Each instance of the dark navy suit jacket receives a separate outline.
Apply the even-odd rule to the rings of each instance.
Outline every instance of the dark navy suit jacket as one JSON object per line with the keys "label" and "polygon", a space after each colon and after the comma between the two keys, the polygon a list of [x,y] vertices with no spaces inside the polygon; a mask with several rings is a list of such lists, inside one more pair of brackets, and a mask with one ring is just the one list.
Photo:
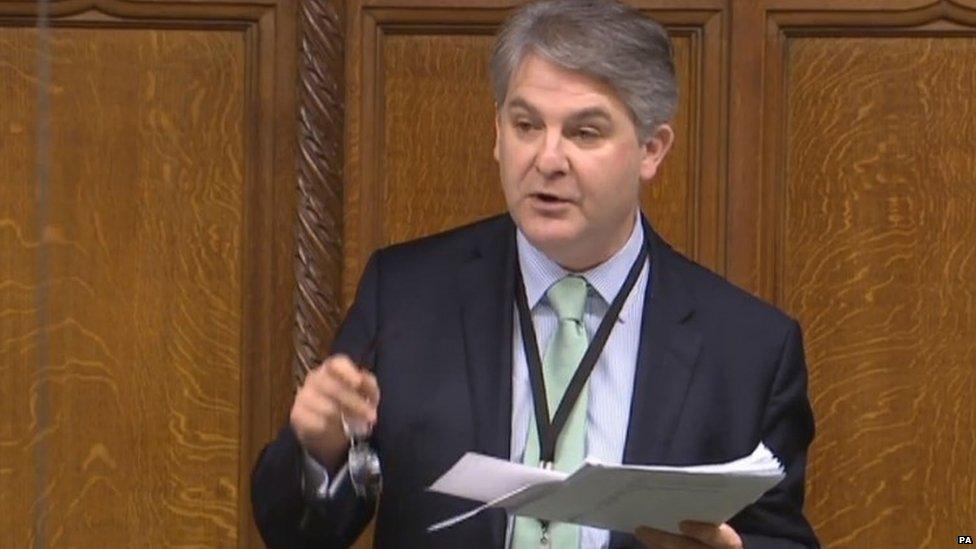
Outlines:
{"label": "dark navy suit jacket", "polygon": [[[435,534],[425,532],[429,525],[474,507],[474,503],[426,491],[427,487],[469,450],[508,459],[510,445],[515,226],[507,214],[442,234],[384,249],[373,255],[365,269],[355,301],[334,341],[333,351],[361,357],[373,341],[381,398],[373,441],[382,461],[384,491],[376,513],[376,547],[504,548],[506,520],[502,511],[491,511]],[[796,322],[674,251],[647,226],[652,270],[651,295],[645,296],[641,339],[624,458],[625,463],[682,465],[721,462],[748,455],[761,440],[782,460],[788,472],[785,480],[730,521],[748,547],[816,547],[815,535],[802,513],[805,461],[815,428],[809,403],[800,329]],[[353,494],[347,481],[330,502],[307,504],[301,489],[302,452],[291,429],[286,425],[261,454],[252,476],[252,501],[257,525],[269,547],[348,547],[374,513]],[[613,533],[611,547],[639,547],[632,535]]]}

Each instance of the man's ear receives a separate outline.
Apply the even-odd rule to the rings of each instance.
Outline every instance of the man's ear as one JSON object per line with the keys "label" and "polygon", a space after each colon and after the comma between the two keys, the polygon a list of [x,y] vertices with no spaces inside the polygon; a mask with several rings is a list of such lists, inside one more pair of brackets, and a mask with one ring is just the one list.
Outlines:
{"label": "man's ear", "polygon": [[499,162],[499,150],[500,128],[500,115],[499,107],[497,103],[495,103],[495,115],[494,119],[495,133],[495,140],[493,150],[493,155],[495,160]]}
{"label": "man's ear", "polygon": [[672,146],[674,139],[674,130],[667,124],[662,124],[656,128],[648,141],[643,145],[644,151],[644,156],[641,162],[640,173],[641,181],[648,182],[655,176],[660,165]]}

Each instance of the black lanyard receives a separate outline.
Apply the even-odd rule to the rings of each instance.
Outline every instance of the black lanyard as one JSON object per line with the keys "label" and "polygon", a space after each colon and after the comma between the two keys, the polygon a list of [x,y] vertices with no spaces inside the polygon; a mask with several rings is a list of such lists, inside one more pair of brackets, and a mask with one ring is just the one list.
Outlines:
{"label": "black lanyard", "polygon": [[597,361],[618,318],[624,303],[634,287],[647,258],[647,244],[645,239],[642,243],[640,252],[630,268],[627,278],[610,305],[573,376],[550,422],[550,418],[542,367],[537,341],[518,260],[516,264],[515,298],[518,309],[521,332],[533,397],[537,430],[540,443],[540,463],[544,466],[550,466],[555,458],[556,442]]}

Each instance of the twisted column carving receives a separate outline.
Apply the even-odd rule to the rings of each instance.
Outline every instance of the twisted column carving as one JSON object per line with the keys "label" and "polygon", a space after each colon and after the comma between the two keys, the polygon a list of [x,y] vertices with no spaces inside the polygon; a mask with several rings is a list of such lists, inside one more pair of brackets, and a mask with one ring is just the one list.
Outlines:
{"label": "twisted column carving", "polygon": [[296,289],[293,374],[297,384],[323,359],[337,327],[340,315],[341,235],[342,224],[341,191],[343,96],[343,43],[340,0],[302,0],[299,9],[299,130],[297,248],[295,267]]}

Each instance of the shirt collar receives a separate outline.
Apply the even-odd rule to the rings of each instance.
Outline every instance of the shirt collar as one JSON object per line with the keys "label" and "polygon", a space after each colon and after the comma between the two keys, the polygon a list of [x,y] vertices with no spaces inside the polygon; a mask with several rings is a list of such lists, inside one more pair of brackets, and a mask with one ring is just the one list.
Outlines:
{"label": "shirt collar", "polygon": [[[633,263],[639,254],[644,237],[643,225],[638,214],[629,238],[622,248],[606,261],[586,271],[577,274],[584,277],[592,288],[602,297],[605,303],[609,304],[620,290]],[[543,252],[531,244],[520,229],[517,229],[517,253],[529,307],[534,309],[548,288],[557,281],[571,273],[546,256]],[[621,311],[621,319],[625,317]]]}

